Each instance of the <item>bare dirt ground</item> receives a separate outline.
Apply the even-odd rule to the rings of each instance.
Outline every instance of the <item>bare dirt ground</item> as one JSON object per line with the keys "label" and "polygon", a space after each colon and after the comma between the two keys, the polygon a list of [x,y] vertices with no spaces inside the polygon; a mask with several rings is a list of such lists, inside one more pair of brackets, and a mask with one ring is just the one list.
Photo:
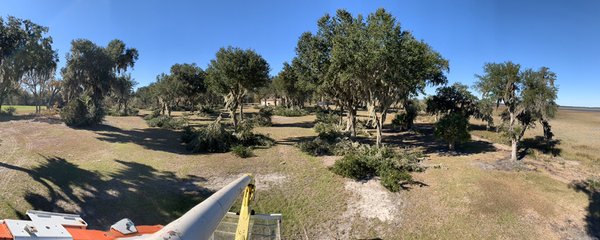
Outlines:
{"label": "bare dirt ground", "polygon": [[125,216],[140,224],[167,223],[243,173],[253,173],[256,178],[257,192],[254,208],[259,213],[282,213],[284,217],[284,235],[286,239],[358,239],[372,238],[395,239],[587,239],[590,234],[589,210],[596,206],[591,195],[571,188],[570,183],[593,173],[586,163],[564,157],[553,160],[529,157],[519,166],[507,165],[504,161],[508,155],[505,147],[476,137],[456,153],[448,153],[443,146],[431,138],[429,124],[418,124],[415,131],[406,133],[386,132],[386,145],[418,148],[427,153],[426,171],[414,174],[414,178],[421,183],[398,193],[389,193],[375,180],[357,182],[334,175],[327,168],[339,158],[333,157],[309,157],[293,146],[297,142],[315,135],[311,123],[315,116],[294,118],[274,117],[273,127],[256,128],[256,132],[267,133],[279,143],[272,148],[255,150],[256,157],[242,159],[230,154],[188,154],[179,143],[177,132],[148,127],[140,117],[107,117],[105,125],[91,129],[70,129],[59,122],[28,117],[0,119],[0,204],[0,218],[19,218],[27,209],[36,209],[79,213],[95,227],[104,228]]}

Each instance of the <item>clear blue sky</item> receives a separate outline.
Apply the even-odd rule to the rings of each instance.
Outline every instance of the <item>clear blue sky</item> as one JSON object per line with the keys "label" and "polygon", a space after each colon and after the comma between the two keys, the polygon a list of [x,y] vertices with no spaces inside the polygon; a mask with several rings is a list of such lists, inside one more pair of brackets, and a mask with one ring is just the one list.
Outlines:
{"label": "clear blue sky", "polygon": [[[203,1],[164,1],[144,0],[84,1],[0,0],[0,13],[4,18],[8,15],[29,19],[39,24],[49,27],[60,57],[60,68],[66,63],[64,57],[70,46],[70,40],[78,38],[86,38],[103,45],[116,38],[123,40],[127,45],[138,49],[141,55],[131,75],[143,86],[154,81],[157,74],[168,71],[173,63],[196,63],[204,69],[219,47],[231,45],[243,48],[252,48],[266,58],[271,67],[271,74],[275,75],[281,69],[283,61],[288,61],[295,55],[294,50],[297,40],[302,32],[316,30],[316,21],[326,13],[334,13],[336,9],[343,8],[355,14],[368,14],[381,7],[393,13],[405,29],[412,31],[417,38],[423,39],[450,61],[449,82],[461,82],[472,86],[474,74],[481,73],[483,63],[511,60],[525,67],[537,68],[545,65],[557,73],[560,90],[558,103],[562,105],[590,106],[600,107],[600,0],[547,1],[429,1],[425,0],[399,1],[283,1],[279,0]],[[433,93],[433,89],[428,89],[428,93]]]}

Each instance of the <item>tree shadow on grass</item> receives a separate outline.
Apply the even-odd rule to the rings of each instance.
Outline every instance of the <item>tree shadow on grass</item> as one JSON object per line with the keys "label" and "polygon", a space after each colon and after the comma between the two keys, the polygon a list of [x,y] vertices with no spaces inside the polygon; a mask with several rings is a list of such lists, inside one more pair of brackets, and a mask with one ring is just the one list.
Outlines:
{"label": "tree shadow on grass", "polygon": [[555,157],[560,155],[562,153],[562,149],[556,147],[560,144],[561,140],[557,139],[547,140],[541,136],[537,136],[534,138],[529,138],[523,139],[520,143],[520,153],[519,151],[520,158],[524,157],[530,150],[537,150],[545,154],[550,154]]}
{"label": "tree shadow on grass", "polygon": [[290,137],[286,138],[276,141],[277,144],[279,144],[293,146],[299,143],[307,141],[310,141],[316,138],[316,136],[303,136],[299,137]]}
{"label": "tree shadow on grass", "polygon": [[588,196],[589,204],[587,208],[588,212],[586,216],[587,228],[587,234],[596,239],[600,238],[600,187],[598,186],[598,182],[588,180],[586,181],[573,181],[569,186],[579,192],[583,192]]}
{"label": "tree shadow on grass", "polygon": [[[448,152],[448,145],[437,140],[434,135],[434,129],[433,124],[418,123],[413,126],[413,130],[399,134],[384,137],[384,143],[388,144],[392,144],[400,147],[409,148],[422,147],[425,154],[443,152]],[[456,153],[466,155],[497,151],[496,150],[492,143],[484,141],[474,141],[472,140],[456,146]]]}
{"label": "tree shadow on grass", "polygon": [[288,127],[307,128],[313,128],[315,124],[311,121],[312,122],[303,122],[285,123],[273,123],[271,127],[276,127],[274,128],[281,127]]}
{"label": "tree shadow on grass", "polygon": [[[115,172],[105,175],[98,172],[84,169],[62,158],[56,157],[45,157],[45,162],[29,169],[0,162],[0,167],[6,168],[26,173],[34,180],[44,186],[46,192],[34,191],[27,192],[24,198],[36,210],[73,213],[79,214],[89,223],[92,228],[104,229],[122,218],[130,218],[137,224],[165,224],[175,219],[197,204],[211,195],[213,191],[197,186],[197,183],[206,182],[204,178],[195,176],[179,177],[173,172],[167,171],[161,171],[144,164],[119,160],[113,160],[122,167]],[[20,216],[25,216],[21,212]]]}
{"label": "tree shadow on grass", "polygon": [[59,117],[55,116],[48,116],[31,114],[19,115],[12,115],[0,114],[0,122],[17,121],[25,121],[42,122],[50,124],[62,124],[63,122]]}
{"label": "tree shadow on grass", "polygon": [[126,130],[113,126],[101,124],[88,129],[95,132],[100,136],[96,139],[113,143],[133,143],[142,146],[147,149],[180,154],[190,154],[180,142],[180,132],[168,129],[154,128],[136,129]]}

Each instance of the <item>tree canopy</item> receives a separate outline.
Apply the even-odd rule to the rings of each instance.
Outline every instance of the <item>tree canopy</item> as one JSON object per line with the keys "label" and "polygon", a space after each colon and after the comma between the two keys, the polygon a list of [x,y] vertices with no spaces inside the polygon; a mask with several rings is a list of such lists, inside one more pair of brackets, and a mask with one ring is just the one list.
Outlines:
{"label": "tree canopy", "polygon": [[546,67],[542,67],[537,71],[530,69],[521,70],[521,65],[510,62],[500,63],[488,63],[484,65],[484,75],[477,75],[478,80],[476,84],[477,89],[483,94],[483,97],[495,102],[498,108],[501,102],[505,108],[501,115],[503,122],[500,127],[508,136],[511,140],[511,145],[512,149],[511,156],[512,161],[517,159],[517,145],[524,135],[525,131],[529,128],[535,127],[535,123],[539,121],[543,125],[546,138],[552,138],[551,128],[548,120],[553,117],[559,106],[555,103],[557,95],[558,89],[555,85],[556,78],[556,74],[552,72]]}
{"label": "tree canopy", "polygon": [[298,76],[314,86],[322,94],[332,99],[344,109],[348,111],[347,125],[346,130],[355,135],[355,122],[357,108],[365,103],[374,111],[377,124],[377,143],[380,144],[382,140],[381,128],[390,107],[397,103],[401,103],[423,92],[426,86],[446,83],[445,73],[448,69],[448,62],[423,41],[418,41],[408,32],[402,30],[394,17],[383,9],[379,9],[374,13],[370,14],[366,19],[361,15],[354,16],[345,10],[338,10],[335,16],[326,15],[317,22],[318,29],[316,34],[304,33],[300,38],[296,49],[297,55],[292,62],[296,65]]}
{"label": "tree canopy", "polygon": [[[36,24],[28,20],[23,20],[10,16],[5,20],[0,16],[0,109],[6,97],[12,92],[16,90],[21,80],[34,91],[34,96],[40,92],[39,85],[48,81],[53,74],[56,67],[57,58],[56,53],[52,48],[52,38],[47,36],[48,28]],[[25,80],[22,76],[27,73]]]}
{"label": "tree canopy", "polygon": [[63,97],[67,103],[73,100],[78,99],[84,102],[88,107],[90,121],[80,121],[91,124],[99,123],[102,119],[105,113],[102,103],[104,97],[109,95],[114,88],[118,89],[117,85],[122,83],[126,77],[123,75],[127,69],[133,67],[138,57],[138,53],[136,49],[132,48],[126,48],[125,44],[119,40],[114,40],[110,42],[106,48],[97,45],[89,40],[83,39],[73,40],[70,53],[67,54],[67,62],[65,67],[61,71],[63,78]]}
{"label": "tree canopy", "polygon": [[247,93],[267,85],[269,80],[269,66],[266,60],[252,49],[244,50],[239,48],[231,47],[221,48],[216,54],[216,58],[211,61],[207,69],[207,85],[215,92],[223,96],[225,101],[226,107],[230,112],[234,125],[237,126],[237,109],[240,108],[240,118],[243,119],[243,100]]}

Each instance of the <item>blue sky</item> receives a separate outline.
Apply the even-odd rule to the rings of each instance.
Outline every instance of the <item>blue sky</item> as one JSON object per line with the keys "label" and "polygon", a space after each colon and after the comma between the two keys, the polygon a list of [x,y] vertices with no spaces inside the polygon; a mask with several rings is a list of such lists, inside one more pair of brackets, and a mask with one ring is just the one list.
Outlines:
{"label": "blue sky", "polygon": [[[394,14],[404,28],[410,30],[418,38],[423,39],[450,61],[449,82],[461,82],[471,86],[475,79],[474,74],[480,74],[484,63],[511,60],[525,67],[537,68],[545,65],[558,74],[559,96],[558,103],[562,105],[589,106],[600,107],[600,1],[592,0],[557,1],[552,0],[540,1],[436,1],[422,0],[400,1],[261,1],[168,1],[140,0],[60,1],[0,0],[0,15],[4,17],[8,15],[29,19],[49,28],[60,57],[60,68],[66,63],[64,57],[70,46],[70,41],[77,38],[87,38],[103,46],[115,38],[123,40],[128,46],[137,48],[141,55],[131,75],[143,86],[154,81],[157,74],[168,71],[171,65],[177,63],[196,63],[204,69],[219,47],[231,45],[243,48],[253,48],[269,62],[272,76],[278,73],[284,61],[288,61],[295,55],[294,50],[297,40],[302,32],[316,30],[316,21],[326,13],[334,13],[336,9],[343,8],[355,14],[368,14],[382,7]],[[435,89],[428,89],[428,93],[433,93]]]}

